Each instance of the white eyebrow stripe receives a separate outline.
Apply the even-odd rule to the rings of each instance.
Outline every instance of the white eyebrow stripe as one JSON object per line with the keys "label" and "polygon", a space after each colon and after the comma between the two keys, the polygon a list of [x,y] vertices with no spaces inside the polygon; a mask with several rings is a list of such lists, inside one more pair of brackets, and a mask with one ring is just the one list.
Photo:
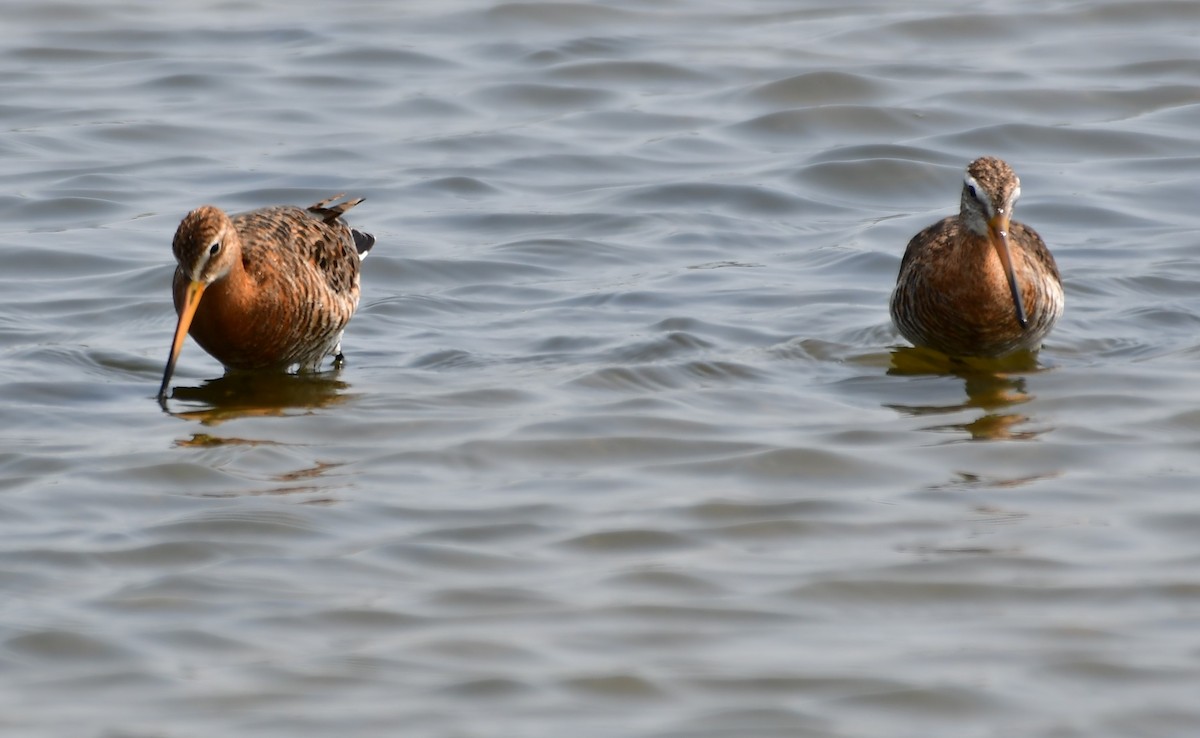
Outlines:
{"label": "white eyebrow stripe", "polygon": [[973,176],[968,173],[964,175],[964,184],[969,187],[973,188],[977,198],[982,202],[988,211],[993,211],[994,209],[988,194]]}

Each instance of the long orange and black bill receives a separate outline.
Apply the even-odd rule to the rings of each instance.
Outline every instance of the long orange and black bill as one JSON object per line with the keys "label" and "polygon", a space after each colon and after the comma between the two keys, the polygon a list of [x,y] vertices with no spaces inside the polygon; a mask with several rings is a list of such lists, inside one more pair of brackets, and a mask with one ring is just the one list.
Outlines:
{"label": "long orange and black bill", "polygon": [[1000,212],[988,221],[990,239],[1000,261],[1006,277],[1014,303],[1017,321],[1024,330],[1028,325],[1028,321],[1010,252],[1008,235],[1009,223],[1009,218],[1006,213]]}
{"label": "long orange and black bill", "polygon": [[203,282],[193,280],[187,285],[182,305],[179,311],[179,317],[168,361],[165,368],[161,386],[157,396],[160,401],[165,399],[169,383],[174,371],[177,359],[181,350],[202,295],[207,285]]}

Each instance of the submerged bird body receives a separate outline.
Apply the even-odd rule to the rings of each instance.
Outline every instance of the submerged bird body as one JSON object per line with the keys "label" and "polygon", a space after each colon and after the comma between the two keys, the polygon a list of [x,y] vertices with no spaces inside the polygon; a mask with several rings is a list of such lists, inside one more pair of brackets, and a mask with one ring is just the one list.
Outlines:
{"label": "submerged bird body", "polygon": [[179,320],[159,396],[164,396],[185,337],[189,332],[199,345],[229,369],[249,370],[298,368],[315,371],[325,356],[335,354],[340,361],[340,337],[360,301],[359,264],[374,243],[374,237],[349,227],[340,217],[363,200],[356,199],[330,206],[337,196],[304,208],[285,206],[265,208],[230,216],[214,206],[201,206],[184,217],[175,235],[172,248],[178,264],[173,281],[173,297]]}
{"label": "submerged bird body", "polygon": [[916,345],[932,348],[952,356],[999,357],[1023,350],[1037,350],[1063,312],[1064,295],[1056,262],[1037,232],[1011,218],[1013,207],[1020,194],[1020,181],[1006,163],[990,156],[974,161],[966,170],[959,214],[929,226],[911,239],[904,255],[890,305],[891,317],[901,333]]}

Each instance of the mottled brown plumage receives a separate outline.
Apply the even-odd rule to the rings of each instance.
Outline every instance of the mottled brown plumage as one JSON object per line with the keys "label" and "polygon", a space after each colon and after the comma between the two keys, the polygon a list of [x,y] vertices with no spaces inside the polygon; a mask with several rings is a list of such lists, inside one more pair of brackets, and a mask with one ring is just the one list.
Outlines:
{"label": "mottled brown plumage", "polygon": [[891,317],[901,333],[916,345],[932,348],[952,356],[998,357],[1022,350],[1037,350],[1064,310],[1064,295],[1057,266],[1045,244],[1035,230],[1010,219],[1020,192],[1020,181],[1008,164],[994,157],[981,157],[967,166],[958,215],[943,219],[914,236],[906,248],[890,304]]}
{"label": "mottled brown plumage", "polygon": [[333,354],[341,361],[341,334],[358,306],[360,293],[359,264],[374,243],[374,237],[349,227],[340,217],[362,201],[362,197],[332,205],[342,194],[305,208],[289,206],[270,207],[230,216],[217,207],[204,205],[188,213],[179,225],[172,246],[178,265],[173,280],[173,297],[179,320],[158,396],[164,397],[185,337],[189,332],[199,345],[228,368],[245,370],[268,369],[284,370],[297,365],[303,372],[317,369],[325,356]]}

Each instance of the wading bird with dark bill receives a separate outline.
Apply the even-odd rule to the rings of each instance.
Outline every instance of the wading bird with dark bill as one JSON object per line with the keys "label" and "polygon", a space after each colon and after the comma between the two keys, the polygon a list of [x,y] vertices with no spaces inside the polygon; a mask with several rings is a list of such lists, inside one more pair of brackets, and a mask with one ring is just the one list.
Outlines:
{"label": "wading bird with dark bill", "polygon": [[1001,357],[1021,350],[1036,351],[1064,311],[1064,294],[1056,262],[1039,235],[1031,228],[1012,219],[1013,208],[1021,193],[1020,181],[1008,164],[995,157],[981,157],[970,164],[965,172],[959,213],[927,227],[911,239],[904,254],[890,305],[891,318],[902,335],[914,344],[957,357]]}
{"label": "wading bird with dark bill", "polygon": [[286,370],[296,365],[302,371],[315,371],[326,356],[334,354],[336,363],[342,363],[341,337],[360,299],[360,263],[374,244],[374,236],[349,227],[341,216],[361,202],[362,197],[332,204],[344,196],[338,195],[305,208],[290,206],[267,207],[229,216],[215,206],[202,206],[185,215],[176,232],[172,247],[177,264],[173,282],[173,296],[178,322],[157,398],[164,400],[184,339],[189,333],[200,346],[230,370]]}

